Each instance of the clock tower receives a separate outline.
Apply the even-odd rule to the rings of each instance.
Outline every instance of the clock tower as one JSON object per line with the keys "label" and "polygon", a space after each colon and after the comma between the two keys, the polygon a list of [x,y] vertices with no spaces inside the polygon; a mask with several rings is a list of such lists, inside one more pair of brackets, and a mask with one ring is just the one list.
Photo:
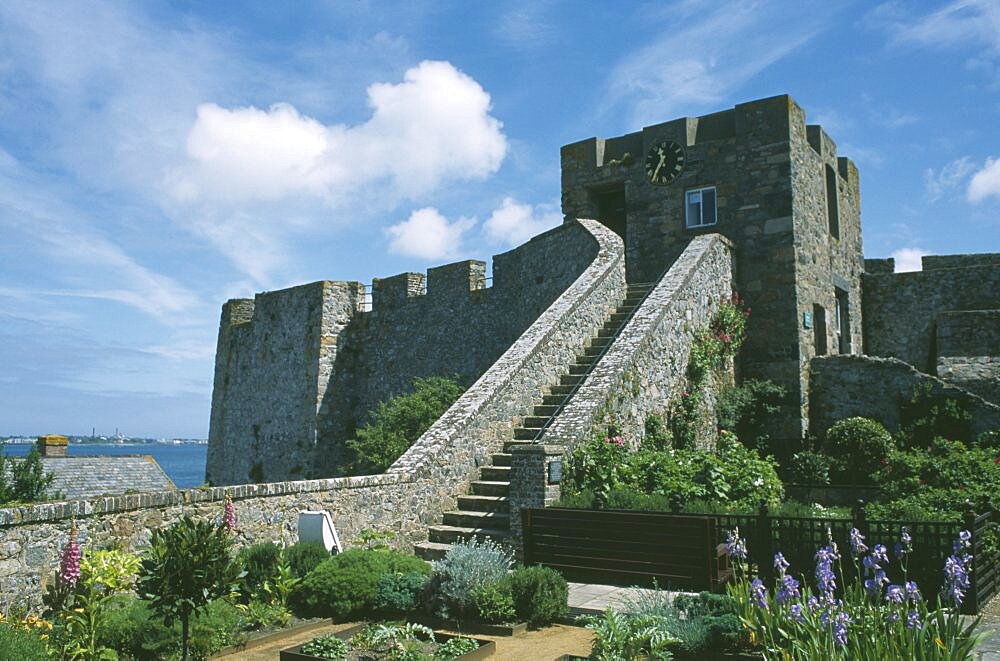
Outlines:
{"label": "clock tower", "polygon": [[735,271],[739,292],[753,309],[748,336],[737,369],[743,378],[771,379],[788,389],[788,408],[774,436],[798,440],[807,429],[808,362],[814,355],[861,352],[860,280],[863,269],[858,172],[851,160],[836,155],[836,146],[819,125],[807,125],[804,110],[787,94],[741,104],[727,110],[698,117],[682,117],[614,138],[593,138],[562,147],[562,209],[567,218],[596,218],[618,232],[625,242],[628,279],[632,282],[656,282],[693,237],[703,233],[721,233],[735,244]]}

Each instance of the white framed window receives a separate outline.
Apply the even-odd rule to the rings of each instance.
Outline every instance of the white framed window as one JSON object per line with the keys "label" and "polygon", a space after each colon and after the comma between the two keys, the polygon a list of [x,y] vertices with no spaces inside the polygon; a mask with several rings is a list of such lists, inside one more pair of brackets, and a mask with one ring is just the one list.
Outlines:
{"label": "white framed window", "polygon": [[696,228],[715,225],[717,221],[716,198],[716,187],[704,187],[686,191],[685,198],[685,215],[687,228]]}

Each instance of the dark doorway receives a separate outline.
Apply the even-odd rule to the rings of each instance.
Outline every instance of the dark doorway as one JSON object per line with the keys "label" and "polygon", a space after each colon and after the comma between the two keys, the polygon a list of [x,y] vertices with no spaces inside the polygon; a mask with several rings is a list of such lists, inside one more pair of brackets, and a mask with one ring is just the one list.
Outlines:
{"label": "dark doorway", "polygon": [[626,230],[626,201],[624,187],[602,191],[593,193],[597,209],[597,220],[618,234],[624,241]]}
{"label": "dark doorway", "polygon": [[851,354],[851,341],[849,311],[849,298],[848,293],[844,290],[839,288],[835,288],[836,306],[836,326],[838,338],[838,352],[841,354]]}

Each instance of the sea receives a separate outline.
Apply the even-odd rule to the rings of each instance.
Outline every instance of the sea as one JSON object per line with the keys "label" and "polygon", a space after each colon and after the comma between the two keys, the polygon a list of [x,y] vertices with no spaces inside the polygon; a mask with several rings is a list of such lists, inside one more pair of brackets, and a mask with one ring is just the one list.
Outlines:
{"label": "sea", "polygon": [[[178,488],[190,488],[202,485],[205,481],[205,469],[208,444],[187,443],[179,444],[145,443],[117,443],[109,444],[71,443],[68,448],[68,456],[92,456],[151,455]],[[33,445],[29,443],[0,444],[7,456],[25,456]]]}

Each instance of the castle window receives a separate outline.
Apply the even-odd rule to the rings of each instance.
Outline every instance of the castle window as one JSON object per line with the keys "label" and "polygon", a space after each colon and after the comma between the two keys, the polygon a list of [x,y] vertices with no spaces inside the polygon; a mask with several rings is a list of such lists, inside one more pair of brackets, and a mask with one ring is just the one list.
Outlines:
{"label": "castle window", "polygon": [[686,228],[694,228],[715,225],[717,221],[716,198],[716,190],[714,186],[690,190],[686,192]]}
{"label": "castle window", "polygon": [[827,165],[825,167],[826,195],[829,234],[834,238],[839,238],[839,220],[837,175],[831,166]]}

